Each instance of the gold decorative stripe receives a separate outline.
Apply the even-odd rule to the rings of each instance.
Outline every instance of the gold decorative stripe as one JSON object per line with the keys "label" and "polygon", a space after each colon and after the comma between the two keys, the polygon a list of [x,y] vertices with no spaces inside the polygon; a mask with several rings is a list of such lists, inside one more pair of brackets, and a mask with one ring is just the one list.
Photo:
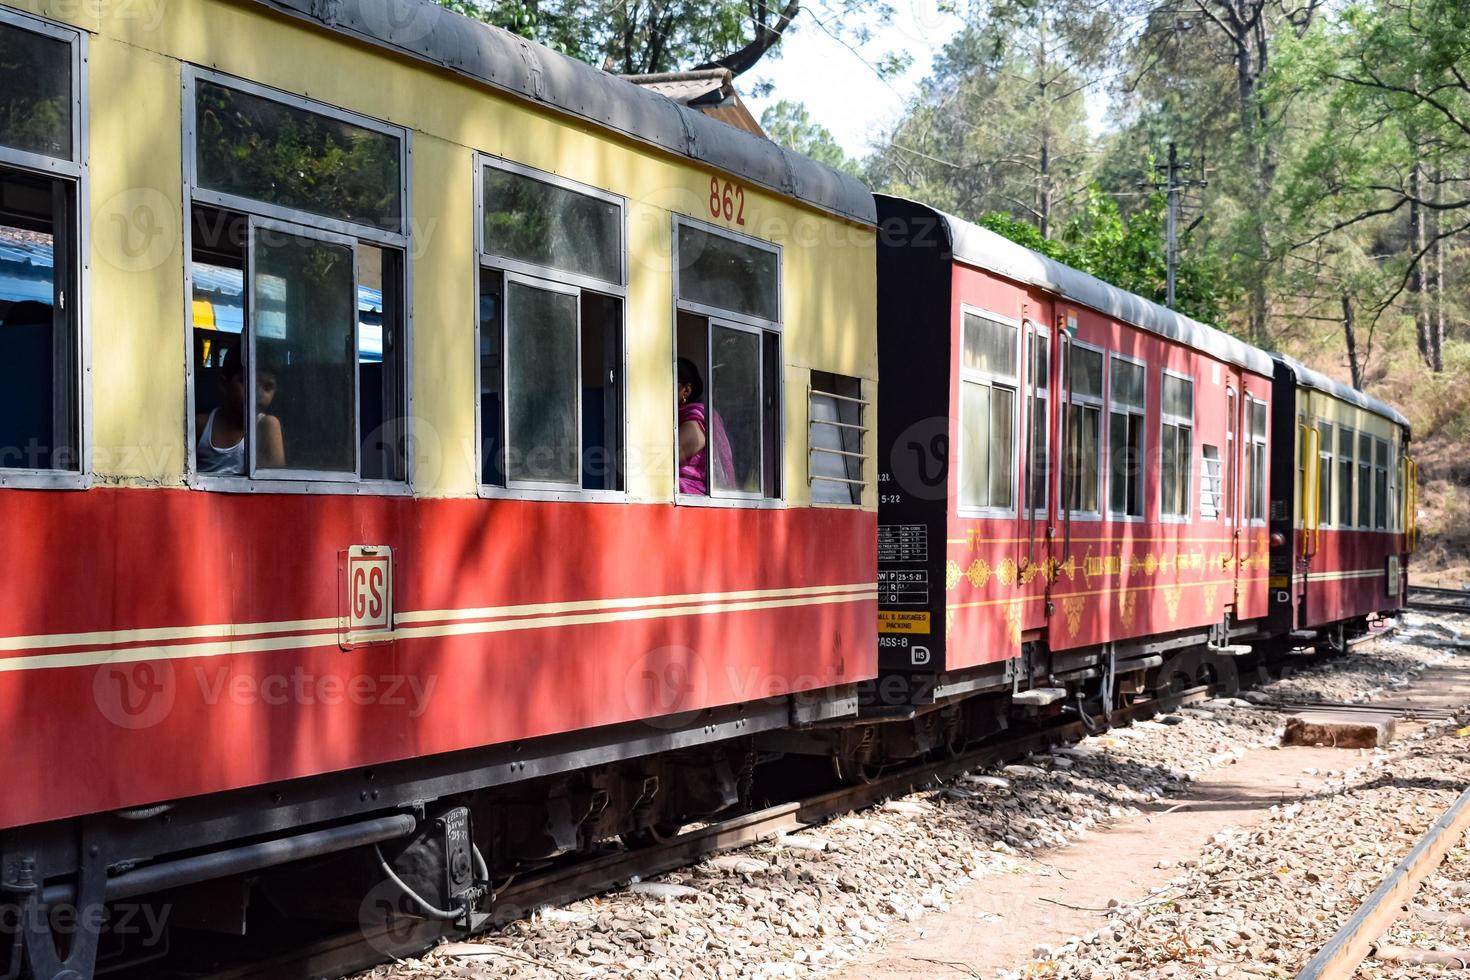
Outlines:
{"label": "gold decorative stripe", "polygon": [[[1057,600],[1073,596],[1093,596],[1108,595],[1125,592],[1158,591],[1177,587],[1188,588],[1227,585],[1234,584],[1236,579],[1225,579],[1155,584],[1053,594],[1051,598]],[[1033,593],[988,600],[947,604],[948,609],[970,608],[1002,605],[1018,598],[1023,602],[1038,601],[1048,598],[1042,593]],[[1263,583],[1268,581],[1267,576],[1239,580],[1240,584]]]}

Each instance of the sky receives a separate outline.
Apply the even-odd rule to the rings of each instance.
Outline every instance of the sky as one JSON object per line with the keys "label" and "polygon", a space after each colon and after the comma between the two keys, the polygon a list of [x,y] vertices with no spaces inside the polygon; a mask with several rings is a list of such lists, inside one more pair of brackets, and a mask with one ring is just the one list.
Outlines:
{"label": "sky", "polygon": [[[756,117],[782,98],[804,103],[815,121],[828,128],[848,155],[859,159],[871,153],[871,143],[898,119],[907,101],[915,95],[933,63],[934,57],[962,26],[961,17],[941,11],[937,0],[890,0],[894,16],[888,25],[875,29],[872,40],[854,50],[825,32],[820,24],[831,16],[833,5],[822,0],[806,4],[781,42],[779,58],[764,60],[736,83]],[[913,60],[902,76],[881,80],[873,68],[888,52],[907,52]],[[754,98],[749,95],[756,84],[767,80],[775,85],[768,98]]]}

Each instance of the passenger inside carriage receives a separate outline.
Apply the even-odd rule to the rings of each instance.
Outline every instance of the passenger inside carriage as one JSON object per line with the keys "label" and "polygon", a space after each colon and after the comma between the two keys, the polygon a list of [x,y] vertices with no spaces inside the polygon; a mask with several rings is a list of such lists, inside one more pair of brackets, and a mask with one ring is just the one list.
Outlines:
{"label": "passenger inside carriage", "polygon": [[[200,434],[196,450],[196,464],[198,473],[245,475],[247,470],[244,437],[246,395],[245,364],[238,345],[227,350],[221,375],[222,405],[196,418],[196,431]],[[279,419],[266,411],[274,400],[278,386],[278,372],[273,364],[263,359],[256,368],[257,440],[257,466],[278,468],[285,467],[284,443]]]}
{"label": "passenger inside carriage", "polygon": [[[709,430],[704,399],[704,385],[697,366],[689,358],[679,357],[677,364],[676,394],[678,405],[679,492],[686,494],[708,495]],[[714,420],[715,465],[719,467],[726,486],[733,481],[733,453],[721,419],[716,413]]]}

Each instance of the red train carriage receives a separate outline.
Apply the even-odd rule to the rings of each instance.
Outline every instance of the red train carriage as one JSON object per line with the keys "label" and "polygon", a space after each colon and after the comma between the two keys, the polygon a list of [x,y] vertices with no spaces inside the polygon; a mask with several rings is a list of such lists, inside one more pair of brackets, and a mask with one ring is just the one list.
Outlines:
{"label": "red train carriage", "polygon": [[[447,872],[419,885],[441,907],[466,905],[470,844],[505,867],[714,812],[740,800],[751,779],[754,734],[856,713],[855,685],[876,673],[873,531],[877,501],[862,413],[876,393],[874,202],[857,181],[580,63],[424,2],[307,3],[199,0],[153,25],[118,5],[94,9],[25,0],[26,12],[0,5],[0,355],[0,742],[0,916],[23,927],[0,943],[0,977],[18,948],[33,978],[91,975],[97,935],[81,933],[62,962],[42,910],[68,898],[90,906],[393,838],[389,857]],[[220,911],[218,891],[174,893],[175,926],[186,933]],[[224,918],[246,929],[253,886],[240,877]],[[705,452],[680,450],[676,433],[699,416]],[[276,906],[310,893],[276,885]]]}
{"label": "red train carriage", "polygon": [[1027,250],[988,231],[911,202],[880,196],[879,341],[885,397],[880,408],[879,614],[880,664],[921,702],[939,703],[965,690],[1044,687],[1021,701],[1044,704],[1095,679],[1137,681],[1165,652],[1191,646],[1224,650],[1230,636],[1266,613],[1266,437],[1273,398],[1270,357],[1229,336]]}
{"label": "red train carriage", "polygon": [[1308,368],[1286,356],[1275,355],[1276,403],[1283,408],[1273,423],[1273,473],[1271,499],[1270,632],[1274,635],[1297,633],[1300,641],[1312,641],[1322,632],[1340,649],[1344,638],[1363,632],[1370,616],[1404,608],[1416,507],[1414,463],[1408,455],[1411,432],[1406,418],[1390,406]]}

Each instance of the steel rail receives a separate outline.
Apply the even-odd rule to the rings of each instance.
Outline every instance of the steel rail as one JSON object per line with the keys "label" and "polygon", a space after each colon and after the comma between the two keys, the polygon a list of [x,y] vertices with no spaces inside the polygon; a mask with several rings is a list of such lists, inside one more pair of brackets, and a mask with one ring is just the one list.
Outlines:
{"label": "steel rail", "polygon": [[1345,980],[1355,974],[1359,966],[1374,950],[1377,940],[1399,915],[1403,906],[1418,890],[1424,879],[1440,864],[1470,826],[1470,789],[1466,789],[1457,800],[1429,829],[1413,848],[1385,878],[1366,901],[1297,976],[1298,980]]}

